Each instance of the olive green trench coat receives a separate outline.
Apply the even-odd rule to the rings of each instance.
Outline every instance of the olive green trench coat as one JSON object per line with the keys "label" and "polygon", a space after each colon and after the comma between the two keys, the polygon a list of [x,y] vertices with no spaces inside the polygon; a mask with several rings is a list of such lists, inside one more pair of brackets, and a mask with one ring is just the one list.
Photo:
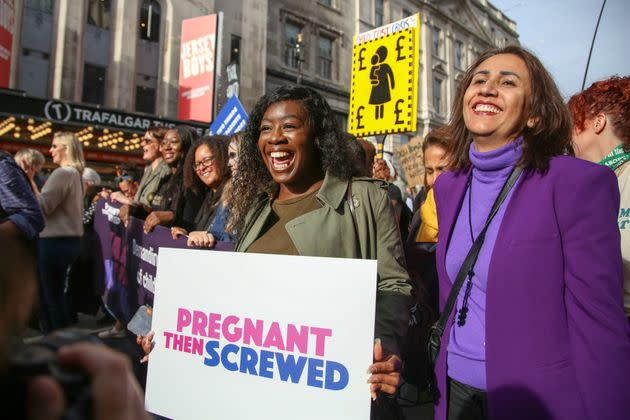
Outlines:
{"label": "olive green trench coat", "polygon": [[[411,284],[405,265],[402,243],[386,191],[386,184],[380,181],[366,178],[354,178],[351,185],[352,197],[355,208],[355,220],[350,210],[347,193],[350,181],[344,181],[328,173],[316,197],[323,207],[293,219],[284,226],[301,256],[376,259],[378,267],[375,338],[380,338],[385,351],[399,355],[402,342],[407,331],[409,308],[411,301]],[[242,233],[236,247],[236,251],[243,252],[262,234],[262,230],[272,212],[270,199],[266,197],[260,200],[249,213]]]}

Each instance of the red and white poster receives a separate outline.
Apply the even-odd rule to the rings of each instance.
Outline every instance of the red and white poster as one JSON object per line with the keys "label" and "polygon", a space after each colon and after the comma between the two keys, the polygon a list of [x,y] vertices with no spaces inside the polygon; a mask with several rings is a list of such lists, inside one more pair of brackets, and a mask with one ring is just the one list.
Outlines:
{"label": "red and white poster", "polygon": [[213,107],[216,45],[217,33],[217,14],[183,20],[182,26],[179,81],[179,103],[178,118],[184,120],[193,120],[205,122],[211,122],[213,114]]}
{"label": "red and white poster", "polygon": [[0,88],[8,88],[10,76],[11,58],[14,24],[14,0],[0,0]]}

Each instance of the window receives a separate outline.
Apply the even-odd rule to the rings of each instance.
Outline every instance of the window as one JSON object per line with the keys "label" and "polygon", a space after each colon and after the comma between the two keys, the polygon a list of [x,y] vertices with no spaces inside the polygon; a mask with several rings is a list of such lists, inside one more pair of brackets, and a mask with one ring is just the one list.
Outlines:
{"label": "window", "polygon": [[53,18],[54,0],[27,0],[23,11],[22,20],[18,88],[33,96],[44,97],[49,96],[49,75],[51,48],[53,36]]}
{"label": "window", "polygon": [[157,80],[152,77],[138,74],[136,77],[136,94],[135,107],[136,111],[152,114],[155,114]]}
{"label": "window", "polygon": [[54,0],[26,0],[25,7],[34,11],[38,11],[42,13],[52,14],[54,5]]}
{"label": "window", "polygon": [[104,104],[105,98],[105,87],[106,69],[103,67],[86,63],[84,66],[84,72],[83,93],[82,98],[83,102],[95,104]]}
{"label": "window", "polygon": [[140,10],[139,33],[140,40],[142,39],[153,42],[159,42],[160,24],[161,9],[159,3],[154,0],[144,0]]}
{"label": "window", "polygon": [[103,29],[109,29],[111,20],[111,0],[89,0],[88,4],[87,17],[87,23],[91,25],[96,26]]}
{"label": "window", "polygon": [[463,42],[459,40],[455,40],[454,49],[454,53],[455,67],[462,69],[465,67],[464,58],[464,53]]}
{"label": "window", "polygon": [[332,54],[333,40],[329,38],[324,36],[319,36],[319,76],[328,79],[332,79]]}
{"label": "window", "polygon": [[374,22],[375,26],[378,27],[383,26],[384,22],[384,0],[374,0],[374,13],[375,17]]}
{"label": "window", "polygon": [[159,3],[154,0],[142,0],[138,25],[138,37],[136,45],[136,58],[135,109],[138,111],[153,114],[156,112],[156,104],[158,71],[160,60],[160,36],[161,8]]}
{"label": "window", "polygon": [[318,3],[326,6],[330,7],[334,6],[332,4],[332,0],[318,0]]}
{"label": "window", "polygon": [[412,12],[406,9],[403,9],[402,13],[402,17],[405,18],[410,17],[412,14]]}
{"label": "window", "polygon": [[437,57],[441,57],[442,44],[441,37],[441,29],[434,27],[432,39],[432,52],[433,56]]}
{"label": "window", "polygon": [[110,13],[111,9],[111,0],[88,0],[87,13],[83,47],[84,68],[83,81],[83,93],[82,97],[84,102],[104,105],[105,101],[105,96],[106,70],[110,63],[110,45],[111,33],[110,29],[111,17]]}
{"label": "window", "polygon": [[442,114],[442,94],[443,84],[442,80],[438,78],[434,78],[433,83],[433,106],[436,113]]}
{"label": "window", "polygon": [[347,129],[347,127],[348,115],[343,113],[337,112],[334,111],[334,117],[340,130],[345,133]]}
{"label": "window", "polygon": [[288,66],[294,68],[298,68],[298,51],[296,45],[298,42],[298,36],[301,32],[301,28],[299,26],[286,22],[284,28],[285,42],[285,46],[284,63]]}
{"label": "window", "polygon": [[233,34],[231,36],[230,59],[230,63],[235,63],[240,64],[241,37]]}

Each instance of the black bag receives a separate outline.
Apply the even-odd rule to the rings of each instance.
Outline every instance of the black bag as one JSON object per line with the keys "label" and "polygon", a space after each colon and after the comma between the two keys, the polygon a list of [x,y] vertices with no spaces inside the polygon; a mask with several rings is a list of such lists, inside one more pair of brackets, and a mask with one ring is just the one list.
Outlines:
{"label": "black bag", "polygon": [[430,364],[429,368],[430,370],[428,386],[429,391],[435,402],[439,397],[434,369],[435,363],[440,351],[441,341],[446,325],[449,316],[450,316],[462,286],[466,278],[474,275],[473,268],[476,262],[481,248],[485,239],[485,235],[489,225],[522,171],[520,166],[515,167],[502,188],[495,202],[481,231],[475,240],[462,265],[458,273],[439,319],[431,328],[427,345],[428,360]]}

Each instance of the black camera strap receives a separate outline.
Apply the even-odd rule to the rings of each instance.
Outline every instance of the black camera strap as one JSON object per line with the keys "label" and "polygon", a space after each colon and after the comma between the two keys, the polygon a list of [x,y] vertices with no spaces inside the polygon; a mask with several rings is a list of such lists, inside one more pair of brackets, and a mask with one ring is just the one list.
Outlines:
{"label": "black camera strap", "polygon": [[[466,278],[474,275],[473,268],[476,262],[481,248],[484,242],[486,231],[501,205],[516,182],[522,171],[521,166],[516,166],[513,170],[503,186],[492,207],[484,226],[474,242],[465,259],[458,273],[443,310],[438,320],[432,328],[431,339],[437,338],[439,343],[443,334],[448,318],[452,311],[457,298]],[[435,338],[434,334],[439,334]],[[435,359],[431,361],[435,364]],[[437,352],[434,357],[437,358]]]}

